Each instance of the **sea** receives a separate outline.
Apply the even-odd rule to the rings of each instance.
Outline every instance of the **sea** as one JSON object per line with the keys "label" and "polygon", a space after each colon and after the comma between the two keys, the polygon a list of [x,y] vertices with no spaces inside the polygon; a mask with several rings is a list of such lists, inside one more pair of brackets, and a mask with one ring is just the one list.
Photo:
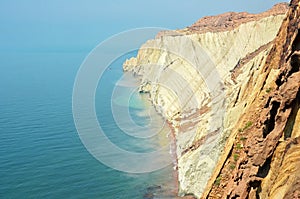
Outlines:
{"label": "sea", "polygon": [[[176,178],[172,164],[155,171],[143,173],[130,173],[117,170],[106,165],[92,156],[81,141],[74,123],[72,108],[72,95],[74,83],[79,67],[89,52],[0,52],[0,171],[0,198],[93,198],[108,199],[175,198],[176,192]],[[135,84],[133,78],[123,79],[121,85],[119,80],[123,75],[122,64],[126,58],[136,55],[136,51],[121,57],[113,62],[106,71],[98,86],[95,99],[95,104],[97,116],[108,138],[116,145],[125,150],[137,152],[154,151],[164,145],[169,144],[168,127],[164,127],[157,138],[143,140],[124,134],[114,119],[110,105],[127,107],[134,122],[146,127],[150,120],[163,121],[162,117],[150,109],[153,109],[147,94],[141,94],[137,91],[132,94],[130,100],[122,99],[122,93],[112,100],[111,93],[117,87],[123,87],[124,96],[126,96],[126,88]],[[119,156],[112,157],[117,161]],[[125,126],[128,121],[124,121]],[[161,125],[161,121],[156,124]]]}

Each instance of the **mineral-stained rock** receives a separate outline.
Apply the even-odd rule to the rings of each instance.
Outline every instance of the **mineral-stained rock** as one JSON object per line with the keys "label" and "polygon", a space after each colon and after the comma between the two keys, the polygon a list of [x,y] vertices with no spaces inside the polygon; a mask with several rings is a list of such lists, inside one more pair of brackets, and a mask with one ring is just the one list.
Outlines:
{"label": "mineral-stained rock", "polygon": [[[300,19],[299,0],[293,0],[290,5],[290,8],[277,36],[263,68],[261,90],[251,90],[258,96],[249,105],[246,111],[248,113],[241,117],[241,121],[253,121],[256,125],[251,126],[246,132],[240,134],[246,137],[245,148],[240,152],[245,157],[244,161],[237,161],[236,168],[233,173],[228,174],[225,168],[223,168],[220,175],[230,176],[222,197],[231,198],[299,198],[300,161],[299,144],[299,126],[300,82],[299,59],[300,33],[298,32],[300,28]],[[239,143],[238,138],[234,142]],[[233,149],[234,154],[237,151]],[[212,190],[212,193],[217,190]]]}
{"label": "mineral-stained rock", "polygon": [[124,70],[132,72],[141,80],[140,91],[149,93],[150,98],[157,111],[164,116],[175,132],[179,190],[179,195],[193,195],[198,198],[264,198],[297,197],[299,193],[300,165],[299,160],[300,116],[299,109],[300,91],[299,52],[300,48],[299,23],[299,1],[293,0],[287,13],[287,4],[279,4],[268,11],[260,14],[238,13],[228,13],[214,17],[208,17],[201,19],[190,27],[182,30],[160,32],[155,39],[147,41],[140,49],[136,58],[131,58],[124,63]]}
{"label": "mineral-stained rock", "polygon": [[245,12],[238,13],[234,12],[225,13],[217,16],[211,16],[205,17],[199,20],[191,26],[186,29],[187,32],[195,32],[199,33],[212,32],[216,32],[232,30],[243,24],[253,21],[258,21],[263,18],[268,17],[272,15],[285,14],[288,6],[286,3],[281,3],[276,5],[271,9],[266,12],[265,12],[258,14],[252,14]]}
{"label": "mineral-stained rock", "polygon": [[261,191],[257,194],[259,194],[260,198],[268,198],[272,199],[281,198],[299,198],[300,196],[300,162],[300,137],[295,138],[290,138],[285,141],[279,143],[273,155],[271,163],[269,172],[265,179],[263,179],[261,186]]}

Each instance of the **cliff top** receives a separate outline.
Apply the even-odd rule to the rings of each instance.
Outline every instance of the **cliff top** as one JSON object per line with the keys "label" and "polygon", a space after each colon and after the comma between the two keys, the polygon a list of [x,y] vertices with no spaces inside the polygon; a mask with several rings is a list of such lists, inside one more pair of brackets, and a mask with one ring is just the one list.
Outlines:
{"label": "cliff top", "polygon": [[174,36],[180,34],[190,34],[197,33],[199,34],[209,32],[219,32],[228,31],[236,28],[242,24],[253,21],[256,21],[269,16],[276,15],[282,15],[286,13],[288,9],[288,3],[280,3],[275,5],[270,9],[264,12],[256,14],[252,14],[247,12],[228,12],[220,15],[203,17],[196,22],[190,26],[182,30],[170,31],[163,31],[158,33],[157,36],[158,37],[165,35]]}
{"label": "cliff top", "polygon": [[253,14],[245,12],[230,12],[222,14],[216,16],[212,16],[204,17],[199,20],[188,28],[189,31],[204,32],[216,32],[225,31],[231,29],[233,29],[242,24],[245,23],[252,21],[256,21],[261,19],[272,15],[276,15],[285,14],[288,9],[288,4],[286,3],[280,3],[275,5],[270,9],[264,12],[257,14]]}

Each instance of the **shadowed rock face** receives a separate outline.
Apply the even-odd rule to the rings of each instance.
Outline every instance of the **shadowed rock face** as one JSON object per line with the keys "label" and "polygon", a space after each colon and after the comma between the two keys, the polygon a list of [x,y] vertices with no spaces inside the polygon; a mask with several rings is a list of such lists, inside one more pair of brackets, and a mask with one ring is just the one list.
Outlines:
{"label": "shadowed rock face", "polygon": [[[279,4],[268,11],[260,14],[238,13],[228,13],[214,17],[208,17],[201,19],[190,27],[182,30],[162,32],[142,46],[136,58],[131,58],[124,63],[124,70],[132,72],[141,80],[140,91],[149,93],[149,97],[158,112],[166,118],[172,127],[176,141],[176,145],[179,191],[179,195],[193,195],[198,198],[265,198],[298,197],[300,168],[299,157],[300,115],[299,110],[300,99],[299,82],[300,77],[299,64],[300,37],[298,33],[299,28],[299,1],[292,1],[286,18],[287,4]],[[208,71],[207,77],[197,73],[210,66],[206,63],[212,64],[218,75],[221,85],[214,87],[220,92],[213,96],[209,86],[204,78],[209,77],[212,71]]]}
{"label": "shadowed rock face", "polygon": [[298,71],[299,71],[300,63],[300,51],[294,51],[291,57],[291,63],[290,63],[292,68],[291,73]]}

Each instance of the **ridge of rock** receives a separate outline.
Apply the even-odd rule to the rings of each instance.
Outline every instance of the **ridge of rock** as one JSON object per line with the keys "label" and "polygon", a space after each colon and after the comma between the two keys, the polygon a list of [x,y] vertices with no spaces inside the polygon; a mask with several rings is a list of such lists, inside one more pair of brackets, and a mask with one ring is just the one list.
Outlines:
{"label": "ridge of rock", "polygon": [[211,16],[205,17],[199,20],[195,23],[189,27],[188,26],[187,31],[195,32],[199,33],[208,32],[216,32],[232,30],[233,29],[244,23],[246,23],[252,21],[257,21],[268,16],[274,15],[285,14],[288,7],[288,3],[280,3],[273,6],[270,10],[257,14],[253,14],[245,12],[230,12],[215,16]]}
{"label": "ridge of rock", "polygon": [[[278,67],[278,63],[282,63],[286,60],[290,60],[294,63],[298,63],[298,53],[288,49],[298,49],[298,42],[291,47],[290,42],[300,38],[287,32],[297,32],[297,27],[287,26],[288,30],[282,31],[281,25],[290,23],[289,16],[296,25],[298,21],[289,15],[285,18],[287,8],[286,4],[278,4],[268,11],[260,14],[236,13],[227,13],[214,17],[209,17],[201,19],[193,25],[195,29],[190,31],[186,29],[159,33],[155,39],[147,41],[140,49],[137,56],[126,60],[123,66],[124,71],[132,72],[140,81],[140,91],[149,94],[149,98],[158,112],[167,120],[173,130],[173,136],[176,142],[177,165],[179,196],[191,195],[200,198],[244,197],[251,197],[256,194],[258,189],[257,184],[263,186],[262,179],[255,177],[260,167],[270,160],[270,155],[277,149],[273,144],[278,135],[265,139],[258,136],[251,136],[250,132],[254,127],[263,128],[271,132],[273,122],[287,117],[290,113],[300,120],[295,111],[288,110],[288,106],[296,106],[293,99],[298,99],[295,91],[297,84],[297,77],[290,66],[283,67],[282,72]],[[292,157],[297,149],[297,139],[282,146],[278,156],[291,145],[291,149],[286,159]],[[250,165],[250,170],[244,168],[245,163],[254,160],[256,166]],[[282,115],[277,117],[274,111],[282,110]],[[264,99],[263,104],[255,103],[259,99]],[[274,94],[272,99],[263,96]],[[281,84],[281,88],[277,90],[277,83]],[[292,134],[298,134],[295,127]],[[229,23],[226,28],[221,25]],[[290,35],[285,43],[286,35]],[[290,119],[291,127],[294,119]],[[294,78],[288,79],[288,74]],[[281,31],[276,38],[279,28]],[[260,153],[254,152],[259,149]]]}
{"label": "ridge of rock", "polygon": [[174,30],[162,31],[158,33],[157,37],[160,37],[164,35],[173,36],[180,34],[192,34],[196,33],[199,34],[209,32],[219,32],[232,30],[236,28],[242,24],[253,21],[257,21],[263,18],[274,15],[278,15],[285,14],[288,8],[288,3],[278,3],[268,10],[264,12],[256,14],[252,14],[247,12],[229,12],[214,16],[207,16],[200,19],[196,22],[190,26],[184,29],[180,30]]}
{"label": "ridge of rock", "polygon": [[[237,133],[231,153],[224,164],[235,164],[235,171],[230,171],[224,166],[219,175],[225,177],[224,181],[223,188],[216,188],[211,190],[210,197],[213,198],[217,194],[223,193],[223,198],[239,198],[243,199],[250,198],[300,198],[300,155],[299,151],[300,145],[300,114],[299,110],[300,106],[300,73],[299,69],[300,65],[300,5],[299,0],[292,0],[290,4],[290,8],[285,18],[264,65],[261,75],[261,81],[258,82],[260,90],[250,90],[257,96],[249,105],[246,111],[247,114],[241,116],[240,120],[243,123],[237,123],[237,128],[248,121],[254,124]],[[231,160],[234,153],[237,157],[235,161]],[[244,141],[240,141],[242,136]],[[238,145],[243,147],[239,149]]]}

